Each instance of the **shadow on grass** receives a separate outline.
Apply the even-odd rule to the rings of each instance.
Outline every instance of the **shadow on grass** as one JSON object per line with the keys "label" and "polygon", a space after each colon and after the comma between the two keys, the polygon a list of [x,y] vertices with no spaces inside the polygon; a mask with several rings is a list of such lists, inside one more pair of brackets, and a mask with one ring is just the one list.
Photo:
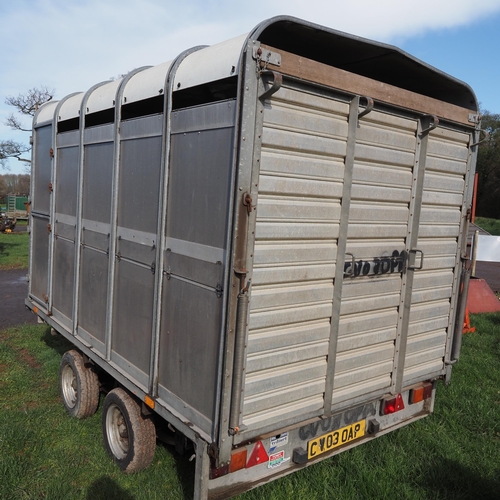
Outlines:
{"label": "shadow on grass", "polygon": [[90,485],[87,492],[86,500],[134,500],[134,497],[124,490],[113,480],[108,477],[101,477]]}
{"label": "shadow on grass", "polygon": [[173,451],[172,452],[175,462],[176,473],[182,486],[184,499],[187,500],[192,499],[194,495],[195,460],[190,462],[189,458],[194,452],[194,450],[188,450],[185,455],[180,455]]}
{"label": "shadow on grass", "polygon": [[427,498],[442,498],[458,500],[480,499],[483,500],[498,500],[500,488],[500,468],[497,472],[497,479],[491,479],[485,478],[456,462],[451,460],[443,459],[438,466],[431,467],[425,476],[422,481],[421,487],[428,492]]}
{"label": "shadow on grass", "polygon": [[41,339],[47,346],[58,352],[61,356],[70,349],[75,348],[74,345],[63,336],[59,334],[52,335],[50,326],[44,330],[44,332]]}

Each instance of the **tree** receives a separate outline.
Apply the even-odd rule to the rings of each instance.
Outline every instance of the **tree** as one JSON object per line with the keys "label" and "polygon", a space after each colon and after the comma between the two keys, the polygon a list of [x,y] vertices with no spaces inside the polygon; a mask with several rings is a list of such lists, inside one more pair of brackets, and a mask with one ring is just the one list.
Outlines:
{"label": "tree", "polygon": [[[25,94],[20,94],[16,97],[7,97],[5,102],[15,108],[20,115],[33,117],[39,107],[44,103],[49,101],[53,98],[55,91],[47,88],[45,85],[38,88],[32,88]],[[11,140],[0,140],[0,164],[3,168],[7,168],[7,158],[16,158],[20,161],[31,162],[24,156],[32,150],[29,145]],[[5,124],[14,130],[26,132],[30,132],[31,128],[23,124],[22,120],[13,113],[7,118]]]}
{"label": "tree", "polygon": [[8,193],[8,188],[7,184],[2,175],[0,175],[0,199],[3,199]]}
{"label": "tree", "polygon": [[500,219],[500,114],[494,114],[484,110],[482,117],[481,128],[489,133],[489,137],[478,146],[477,170],[478,174],[478,185],[476,211],[478,216]]}

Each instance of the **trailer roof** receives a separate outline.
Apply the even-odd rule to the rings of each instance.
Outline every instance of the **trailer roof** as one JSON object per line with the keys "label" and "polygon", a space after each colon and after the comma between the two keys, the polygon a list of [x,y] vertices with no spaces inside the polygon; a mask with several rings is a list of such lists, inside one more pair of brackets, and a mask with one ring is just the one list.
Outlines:
{"label": "trailer roof", "polygon": [[[263,21],[248,34],[208,47],[197,47],[179,56],[179,64],[174,68],[175,60],[152,67],[141,68],[126,76],[120,99],[123,105],[161,95],[164,91],[167,77],[174,78],[173,92],[238,75],[244,51],[249,40],[254,40],[291,53],[341,69],[477,112],[478,104],[474,93],[468,85],[417,59],[397,47],[366,39],[287,16],[280,16]],[[114,108],[123,78],[96,86],[88,94],[85,115]],[[86,94],[81,93],[66,99],[59,109],[58,121],[79,117],[80,105]],[[51,113],[56,109],[52,101],[50,108],[43,106],[35,118],[34,126],[38,126],[52,119]]]}
{"label": "trailer roof", "polygon": [[472,110],[478,111],[478,104],[474,92],[467,84],[429,65],[394,46],[374,41],[300,20],[292,17],[280,16],[264,21],[254,29],[250,36],[265,44],[357,74]]}

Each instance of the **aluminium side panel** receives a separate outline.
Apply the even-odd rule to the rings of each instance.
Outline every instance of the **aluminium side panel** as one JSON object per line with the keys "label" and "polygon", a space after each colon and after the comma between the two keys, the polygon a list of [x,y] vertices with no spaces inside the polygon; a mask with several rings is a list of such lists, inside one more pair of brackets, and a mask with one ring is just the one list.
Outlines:
{"label": "aluminium side panel", "polygon": [[165,267],[163,283],[163,301],[159,350],[159,399],[180,411],[192,422],[209,435],[215,436],[217,423],[220,351],[224,278],[228,257],[226,253],[232,173],[236,100],[231,100],[172,111],[171,138],[167,206]]}
{"label": "aluminium side panel", "polygon": [[52,294],[52,314],[71,331],[73,331],[73,310],[76,226],[76,211],[78,191],[79,149],[79,137],[78,130],[56,135],[58,161],[56,165],[57,171],[55,189],[56,196],[54,222],[54,270]]}
{"label": "aluminium side panel", "polygon": [[33,184],[31,191],[32,195],[31,206],[31,240],[30,271],[29,294],[40,304],[45,305],[48,300],[48,287],[49,245],[50,235],[49,231],[51,195],[50,186],[52,179],[52,161],[51,154],[53,125],[45,125],[34,129],[32,180]]}
{"label": "aluminium side panel", "polygon": [[81,222],[81,251],[79,275],[78,312],[78,335],[95,349],[101,356],[105,356],[105,340],[107,281],[109,265],[109,243],[111,208],[111,193],[113,165],[113,124],[107,124],[85,129],[83,136],[85,142],[80,146],[84,148],[83,173],[81,173],[83,185],[81,204],[82,217]]}
{"label": "aluminium side panel", "polygon": [[159,194],[162,146],[163,114],[156,114],[151,116],[123,121],[120,128],[120,169],[117,206],[117,226],[116,259],[111,347],[111,359],[132,374],[143,386],[148,387],[152,338],[154,299],[154,280],[157,242],[157,223],[159,215]]}
{"label": "aluminium side panel", "polygon": [[36,213],[47,215],[50,213],[50,205],[51,195],[50,184],[52,181],[52,160],[51,149],[53,148],[52,139],[53,128],[52,125],[46,125],[35,129],[34,140],[34,151],[35,155],[34,162],[36,169],[34,173],[35,182],[31,210]]}

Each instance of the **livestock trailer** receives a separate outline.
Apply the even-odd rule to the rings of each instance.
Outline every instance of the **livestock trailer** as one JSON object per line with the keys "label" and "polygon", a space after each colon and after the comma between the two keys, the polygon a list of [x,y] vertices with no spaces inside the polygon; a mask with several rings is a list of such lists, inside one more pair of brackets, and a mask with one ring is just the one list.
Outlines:
{"label": "livestock trailer", "polygon": [[60,390],[67,413],[81,419],[96,412],[101,391],[107,393],[102,406],[104,443],[116,463],[127,473],[147,467],[155,451],[155,427],[167,422],[179,448],[193,442],[196,457],[195,498],[226,498],[312,464],[431,414],[438,380],[448,381],[459,354],[468,279],[465,246],[473,175],[480,132],[477,100],[468,86],[396,48],[288,17],[277,17],[260,23],[251,33],[217,45],[188,49],[171,62],[134,70],[120,80],[104,82],[41,107],[34,118],[29,293],[25,304],[76,347],[61,358]]}

